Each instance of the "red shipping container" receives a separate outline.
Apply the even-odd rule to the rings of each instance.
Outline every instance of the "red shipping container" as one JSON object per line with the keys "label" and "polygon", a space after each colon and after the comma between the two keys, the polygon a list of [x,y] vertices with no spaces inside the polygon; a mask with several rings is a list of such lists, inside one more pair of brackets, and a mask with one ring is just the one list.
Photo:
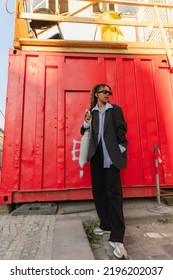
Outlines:
{"label": "red shipping container", "polygon": [[160,184],[162,188],[173,188],[173,132],[172,128],[173,118],[173,74],[165,62],[166,56],[155,56],[123,55],[34,52],[16,51],[10,50],[9,59],[7,98],[5,129],[5,137],[3,151],[2,176],[0,190],[0,203],[46,201],[88,199],[92,198],[89,163],[80,169],[78,161],[80,142],[81,136],[79,132],[83,119],[85,111],[89,106],[89,92],[95,83],[107,83],[112,87],[113,93],[111,102],[119,104],[123,109],[128,126],[128,132],[127,137],[129,141],[128,154],[128,164],[127,169],[122,171],[122,180],[124,197],[137,197],[152,196],[156,195],[154,157],[154,145],[159,146],[162,161],[159,165]]}

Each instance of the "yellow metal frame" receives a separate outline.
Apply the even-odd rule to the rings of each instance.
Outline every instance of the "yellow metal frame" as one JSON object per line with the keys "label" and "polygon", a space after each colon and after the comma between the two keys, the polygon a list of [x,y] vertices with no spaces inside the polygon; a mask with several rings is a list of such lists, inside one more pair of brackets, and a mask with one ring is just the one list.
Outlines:
{"label": "yellow metal frame", "polygon": [[[79,9],[71,13],[56,15],[29,13],[24,12],[21,1],[16,0],[15,18],[14,47],[18,49],[24,49],[52,51],[70,51],[101,52],[117,53],[156,54],[167,54],[171,68],[173,68],[173,60],[172,56],[173,44],[168,42],[165,35],[165,28],[173,29],[173,22],[162,22],[159,12],[159,9],[173,9],[173,5],[169,4],[136,2],[107,0],[96,1],[78,0],[77,1],[87,2]],[[163,43],[131,42],[114,42],[90,41],[83,42],[75,40],[71,41],[67,40],[48,40],[50,39],[43,40],[30,38],[27,26],[27,20],[38,20],[63,22],[102,25],[130,26],[135,27],[145,27],[152,26],[152,28],[159,28],[161,32]],[[135,20],[134,21],[119,19],[106,19],[75,16],[82,11],[95,4],[100,3],[117,4],[141,7],[150,7],[154,9],[157,20],[157,22],[147,22]]]}

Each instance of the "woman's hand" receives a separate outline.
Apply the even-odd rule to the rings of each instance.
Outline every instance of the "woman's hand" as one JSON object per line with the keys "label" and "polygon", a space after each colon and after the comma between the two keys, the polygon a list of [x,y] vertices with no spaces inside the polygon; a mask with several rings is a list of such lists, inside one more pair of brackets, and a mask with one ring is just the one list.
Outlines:
{"label": "woman's hand", "polygon": [[89,123],[91,123],[92,119],[92,115],[91,115],[90,111],[87,111],[86,115],[85,116],[85,121]]}

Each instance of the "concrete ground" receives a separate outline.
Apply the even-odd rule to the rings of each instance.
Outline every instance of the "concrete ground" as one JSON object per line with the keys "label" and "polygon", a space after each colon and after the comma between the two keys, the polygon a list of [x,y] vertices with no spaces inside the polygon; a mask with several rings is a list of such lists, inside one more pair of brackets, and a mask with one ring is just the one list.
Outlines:
{"label": "concrete ground", "polygon": [[[98,244],[90,244],[88,240],[87,236],[83,227],[83,223],[92,225],[98,220],[93,201],[69,201],[67,202],[57,202],[57,212],[53,206],[53,211],[47,212],[43,211],[44,215],[40,209],[39,204],[28,208],[29,212],[21,206],[14,211],[8,214],[6,206],[0,204],[0,260],[93,260],[116,260],[113,254],[113,248],[108,244],[109,235],[105,234]],[[173,206],[167,206],[163,203],[159,208],[155,199],[151,198],[143,199],[124,199],[124,211],[126,223],[126,231],[124,244],[128,252],[128,259],[135,260],[159,260],[157,259],[168,260],[173,259]]]}

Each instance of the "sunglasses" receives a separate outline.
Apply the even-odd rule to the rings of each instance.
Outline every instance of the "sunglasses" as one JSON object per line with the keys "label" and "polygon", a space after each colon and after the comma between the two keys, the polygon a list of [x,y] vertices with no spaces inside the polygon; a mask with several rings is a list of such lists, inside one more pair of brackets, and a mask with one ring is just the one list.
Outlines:
{"label": "sunglasses", "polygon": [[109,94],[107,95],[112,95],[112,92],[110,91],[104,90],[100,90],[102,91],[98,91],[98,93]]}

